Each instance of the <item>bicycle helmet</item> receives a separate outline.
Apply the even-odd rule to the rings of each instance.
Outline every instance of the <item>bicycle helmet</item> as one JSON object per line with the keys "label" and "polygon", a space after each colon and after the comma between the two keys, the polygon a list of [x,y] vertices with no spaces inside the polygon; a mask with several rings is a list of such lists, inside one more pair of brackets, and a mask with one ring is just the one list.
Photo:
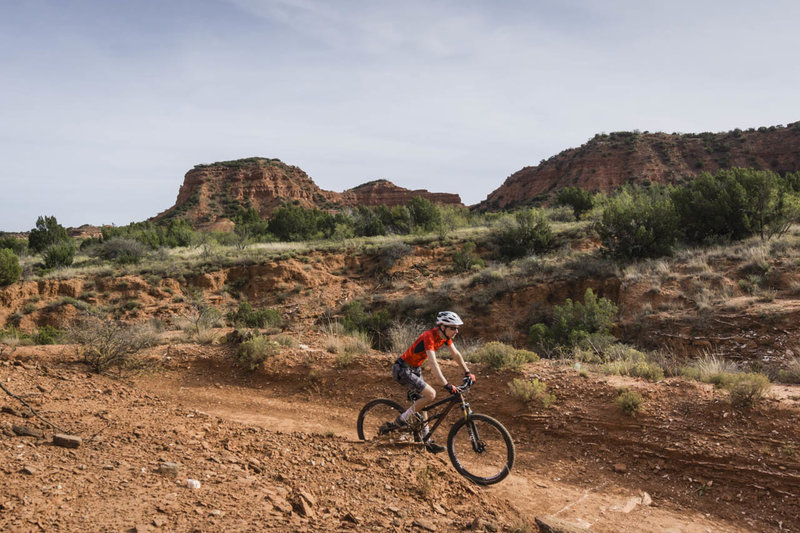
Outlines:
{"label": "bicycle helmet", "polygon": [[455,313],[451,311],[443,311],[438,313],[437,318],[436,325],[455,326],[459,326],[463,325],[463,322],[459,316]]}

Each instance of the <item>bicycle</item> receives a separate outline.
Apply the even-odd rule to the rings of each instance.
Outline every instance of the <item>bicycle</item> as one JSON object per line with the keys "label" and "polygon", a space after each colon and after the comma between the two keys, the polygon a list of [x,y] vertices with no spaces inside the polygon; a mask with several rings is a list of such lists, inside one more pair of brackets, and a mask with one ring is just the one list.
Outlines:
{"label": "bicycle", "polygon": [[[360,440],[402,440],[410,434],[415,442],[427,442],[455,406],[459,403],[464,416],[453,424],[448,435],[446,448],[451,462],[458,473],[478,485],[490,485],[500,482],[510,474],[515,458],[515,448],[510,434],[500,422],[486,415],[474,413],[465,398],[473,383],[465,379],[465,383],[457,388],[457,393],[432,403],[421,410],[428,414],[427,424],[433,424],[424,439],[420,435],[425,422],[407,426],[398,426],[393,423],[397,415],[405,410],[399,403],[387,398],[374,399],[363,406],[357,418],[357,432]],[[417,392],[409,390],[407,399],[412,403],[421,397]]]}

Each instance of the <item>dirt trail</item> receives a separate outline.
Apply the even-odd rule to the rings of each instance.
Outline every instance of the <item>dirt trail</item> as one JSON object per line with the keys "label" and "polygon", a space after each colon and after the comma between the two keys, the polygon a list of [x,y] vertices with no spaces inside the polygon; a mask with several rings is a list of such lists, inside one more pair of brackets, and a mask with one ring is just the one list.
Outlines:
{"label": "dirt trail", "polygon": [[[517,443],[517,464],[511,476],[500,484],[487,488],[476,488],[480,494],[490,494],[507,502],[523,516],[526,523],[533,523],[536,516],[551,515],[597,532],[604,531],[724,532],[751,531],[750,527],[723,520],[712,519],[699,512],[676,508],[668,502],[642,503],[643,493],[622,483],[604,481],[595,486],[584,488],[567,483],[539,468],[536,458],[542,451]],[[219,382],[207,383],[199,373],[192,385],[186,385],[185,376],[171,373],[140,381],[139,386],[189,408],[196,409],[224,419],[286,432],[317,433],[331,432],[356,443],[355,421],[359,407],[336,405],[336,396],[329,391],[310,393],[301,390],[292,392],[277,383],[266,382],[254,387]],[[419,450],[425,460],[439,462],[442,468],[450,468],[446,454],[431,456]],[[362,388],[354,379],[353,389]]]}
{"label": "dirt trail", "polygon": [[[415,446],[378,446],[357,441],[353,422],[365,400],[380,396],[403,399],[387,374],[387,356],[373,353],[358,357],[348,369],[335,368],[332,355],[318,348],[289,348],[252,374],[233,367],[224,346],[175,345],[153,349],[158,370],[123,380],[89,374],[62,347],[20,347],[9,360],[0,361],[0,380],[56,424],[84,437],[83,446],[72,450],[51,446],[52,431],[6,397],[1,403],[17,410],[0,412],[0,531],[44,531],[80,527],[87,530],[148,531],[327,531],[353,528],[380,531],[461,531],[474,522],[482,530],[535,531],[534,518],[551,515],[596,532],[641,531],[685,532],[800,531],[796,477],[800,471],[791,443],[800,442],[798,412],[790,390],[755,413],[733,413],[712,388],[679,382],[651,384],[629,379],[627,385],[642,390],[648,410],[636,420],[620,416],[610,399],[621,382],[594,375],[587,378],[567,369],[542,362],[526,367],[524,373],[545,380],[558,397],[556,406],[542,411],[519,404],[506,393],[509,374],[473,365],[479,381],[469,398],[475,410],[495,416],[510,429],[517,447],[517,462],[509,479],[488,489],[474,486],[456,473],[445,454],[434,456]],[[23,424],[42,431],[43,437],[18,437],[12,428]],[[163,463],[176,463],[177,473],[162,472]],[[187,489],[188,478],[202,482],[199,490]],[[445,375],[456,372],[452,362],[443,361]]]}

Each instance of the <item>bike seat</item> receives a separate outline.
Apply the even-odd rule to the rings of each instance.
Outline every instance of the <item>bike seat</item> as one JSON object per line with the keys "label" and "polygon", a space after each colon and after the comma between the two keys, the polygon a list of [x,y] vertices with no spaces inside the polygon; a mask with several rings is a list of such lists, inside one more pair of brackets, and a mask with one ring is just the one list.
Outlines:
{"label": "bike seat", "polygon": [[407,397],[408,401],[413,402],[423,397],[421,394],[413,390],[409,389],[407,392]]}

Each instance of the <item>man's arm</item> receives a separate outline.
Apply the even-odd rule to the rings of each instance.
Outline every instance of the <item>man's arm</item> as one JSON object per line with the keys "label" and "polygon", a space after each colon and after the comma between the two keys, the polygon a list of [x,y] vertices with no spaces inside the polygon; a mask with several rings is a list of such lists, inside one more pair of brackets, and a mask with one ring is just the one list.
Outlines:
{"label": "man's arm", "polygon": [[452,342],[448,346],[454,358],[460,365],[466,374],[470,372],[464,360],[462,355]]}
{"label": "man's arm", "polygon": [[448,381],[444,377],[437,360],[436,356],[435,351],[430,350],[426,350],[429,359],[433,368],[434,372],[440,381],[443,386],[447,385]]}

